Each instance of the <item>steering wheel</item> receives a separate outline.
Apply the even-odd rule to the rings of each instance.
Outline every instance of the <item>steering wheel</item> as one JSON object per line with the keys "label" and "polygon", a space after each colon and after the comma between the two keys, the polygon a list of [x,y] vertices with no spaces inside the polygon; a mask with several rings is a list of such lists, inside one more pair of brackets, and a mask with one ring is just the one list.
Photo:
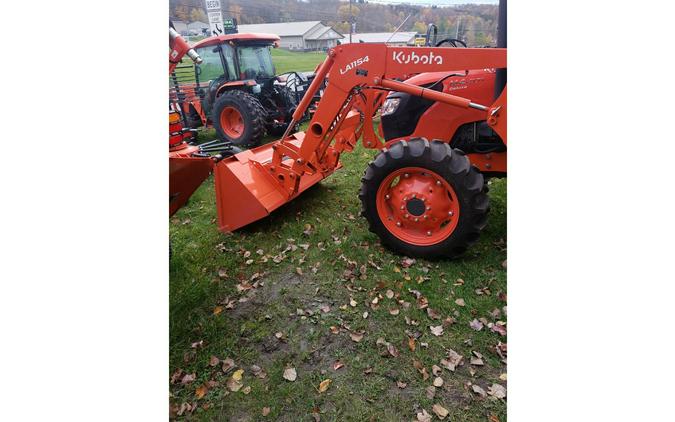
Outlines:
{"label": "steering wheel", "polygon": [[452,47],[458,48],[458,47],[457,43],[461,44],[461,46],[465,48],[467,47],[466,43],[461,40],[452,38],[446,38],[436,43],[435,47],[440,47],[443,43],[448,43],[452,45]]}

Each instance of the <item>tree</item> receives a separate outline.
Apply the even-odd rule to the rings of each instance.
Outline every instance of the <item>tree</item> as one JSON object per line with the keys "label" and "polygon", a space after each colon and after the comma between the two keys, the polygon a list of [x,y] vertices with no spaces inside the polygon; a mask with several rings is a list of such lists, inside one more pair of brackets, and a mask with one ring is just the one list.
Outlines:
{"label": "tree", "polygon": [[208,19],[205,13],[202,9],[198,8],[193,8],[190,12],[190,20],[193,22],[199,21],[202,22],[208,22]]}

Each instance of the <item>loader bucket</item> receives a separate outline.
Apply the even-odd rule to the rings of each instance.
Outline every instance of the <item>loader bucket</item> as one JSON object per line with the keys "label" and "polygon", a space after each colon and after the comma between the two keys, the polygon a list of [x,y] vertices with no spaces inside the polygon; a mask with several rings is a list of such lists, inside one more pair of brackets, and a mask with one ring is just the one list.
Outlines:
{"label": "loader bucket", "polygon": [[[273,152],[273,147],[278,141],[245,151],[224,159],[217,163],[214,172],[217,208],[220,232],[230,232],[263,218],[276,209],[296,198],[300,194],[332,173],[332,172],[302,175],[298,192],[289,198],[283,192],[279,190],[277,182],[266,172],[258,166],[253,165],[253,161],[263,164],[272,160]],[[299,147],[304,139],[304,132],[298,132],[291,137],[295,138],[285,141]]]}
{"label": "loader bucket", "polygon": [[169,162],[169,173],[170,177],[169,184],[170,193],[169,200],[169,216],[171,216],[183,206],[194,192],[212,172],[213,168],[213,162],[210,158],[182,157],[170,157]]}

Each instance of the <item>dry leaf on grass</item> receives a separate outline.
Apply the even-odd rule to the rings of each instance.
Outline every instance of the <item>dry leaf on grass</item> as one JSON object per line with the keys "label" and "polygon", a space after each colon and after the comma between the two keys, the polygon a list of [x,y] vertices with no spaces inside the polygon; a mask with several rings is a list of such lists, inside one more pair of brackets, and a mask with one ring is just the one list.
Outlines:
{"label": "dry leaf on grass", "polygon": [[409,337],[408,340],[408,346],[411,351],[414,352],[416,348],[415,340],[413,337]]}
{"label": "dry leaf on grass", "polygon": [[444,408],[444,407],[438,404],[434,404],[432,408],[433,412],[441,419],[443,419],[448,416],[448,410]]}
{"label": "dry leaf on grass", "polygon": [[433,386],[437,387],[441,387],[443,385],[444,381],[441,377],[436,377],[433,382]]}
{"label": "dry leaf on grass", "polygon": [[234,366],[235,364],[232,358],[227,358],[223,360],[222,361],[222,371],[226,373],[230,371]]}
{"label": "dry leaf on grass", "polygon": [[341,361],[337,360],[339,361],[335,361],[333,365],[333,369],[336,371],[345,366],[344,365]]}
{"label": "dry leaf on grass", "polygon": [[459,298],[455,300],[455,304],[461,307],[463,307],[465,306],[465,302],[464,299],[460,298]]}
{"label": "dry leaf on grass", "polygon": [[287,380],[292,382],[296,380],[297,378],[297,373],[295,368],[289,367],[284,370],[283,374],[283,378]]}
{"label": "dry leaf on grass", "polygon": [[469,324],[470,328],[474,329],[472,330],[480,331],[483,327],[483,323],[481,322],[477,319],[473,319]]}
{"label": "dry leaf on grass", "polygon": [[424,409],[422,409],[422,411],[417,413],[416,415],[417,419],[417,422],[431,422],[432,418],[432,416]]}
{"label": "dry leaf on grass", "polygon": [[262,411],[262,415],[265,416],[269,415],[269,414],[271,410],[269,407],[263,407]]}
{"label": "dry leaf on grass", "polygon": [[402,389],[406,388],[407,384],[407,383],[400,381],[395,382],[397,383],[398,388]]}
{"label": "dry leaf on grass", "polygon": [[434,334],[436,336],[441,336],[443,333],[443,326],[441,325],[437,326],[430,326],[430,329],[433,335]]}
{"label": "dry leaf on grass", "polygon": [[181,384],[185,385],[186,384],[193,382],[196,378],[196,374],[194,373],[190,374],[185,374],[181,380]]}
{"label": "dry leaf on grass", "polygon": [[426,388],[426,397],[430,400],[431,400],[435,397],[436,389],[437,388],[432,385]]}
{"label": "dry leaf on grass", "polygon": [[211,356],[209,362],[209,366],[213,367],[217,366],[220,362],[219,358],[215,356]]}
{"label": "dry leaf on grass", "polygon": [[463,357],[453,350],[448,348],[447,354],[447,358],[440,361],[442,366],[449,370],[454,372],[456,368],[460,363],[462,361]]}
{"label": "dry leaf on grass", "polygon": [[332,381],[331,379],[326,379],[319,384],[319,388],[318,389],[319,393],[322,393],[326,391]]}
{"label": "dry leaf on grass", "polygon": [[226,383],[227,388],[232,392],[236,392],[240,390],[243,386],[243,384],[240,379],[238,380],[233,377],[230,377]]}
{"label": "dry leaf on grass", "polygon": [[359,342],[363,339],[364,335],[364,333],[353,332],[349,334],[351,338],[354,342]]}
{"label": "dry leaf on grass", "polygon": [[390,289],[388,289],[385,294],[388,299],[392,299],[394,296],[394,292]]}
{"label": "dry leaf on grass", "polygon": [[205,385],[201,385],[203,386],[198,387],[195,392],[197,399],[200,399],[204,397],[208,391],[208,389]]}
{"label": "dry leaf on grass", "polygon": [[221,306],[216,306],[213,311],[213,315],[218,315],[223,311],[223,307]]}
{"label": "dry leaf on grass", "polygon": [[499,384],[495,383],[493,384],[488,389],[487,394],[488,394],[498,399],[502,399],[506,397],[506,388]]}
{"label": "dry leaf on grass", "polygon": [[480,385],[473,384],[472,387],[473,392],[474,392],[482,397],[486,397],[487,395],[487,394],[484,389],[479,386]]}

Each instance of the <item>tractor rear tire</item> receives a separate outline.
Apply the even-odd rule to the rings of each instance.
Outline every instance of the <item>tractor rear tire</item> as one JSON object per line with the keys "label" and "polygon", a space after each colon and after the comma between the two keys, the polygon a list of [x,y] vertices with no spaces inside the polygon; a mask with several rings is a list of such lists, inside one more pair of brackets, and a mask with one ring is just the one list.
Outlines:
{"label": "tractor rear tire", "polygon": [[224,93],[215,100],[211,115],[211,119],[219,139],[223,141],[228,141],[237,146],[242,147],[258,146],[265,132],[265,127],[264,127],[266,112],[258,100],[253,96],[241,90],[233,90]]}
{"label": "tractor rear tire", "polygon": [[478,240],[480,231],[486,226],[489,207],[489,200],[483,176],[460,150],[453,150],[447,143],[435,140],[430,142],[424,138],[414,138],[407,141],[401,141],[380,152],[365,170],[359,197],[362,203],[362,214],[368,221],[370,231],[378,235],[383,245],[401,254],[412,257],[433,258],[453,258],[461,254],[472,244]]}

